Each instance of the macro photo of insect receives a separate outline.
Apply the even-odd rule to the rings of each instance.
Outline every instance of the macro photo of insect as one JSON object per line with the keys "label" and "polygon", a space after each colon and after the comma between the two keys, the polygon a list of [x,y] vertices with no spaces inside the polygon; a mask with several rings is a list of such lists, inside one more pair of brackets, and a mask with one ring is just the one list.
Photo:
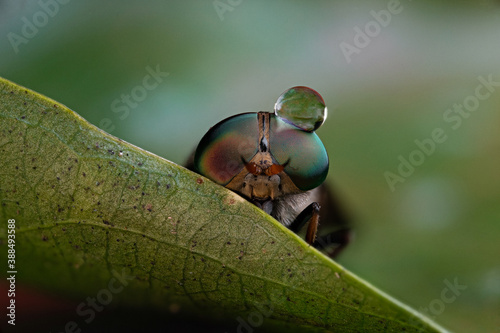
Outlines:
{"label": "macro photo of insect", "polygon": [[197,1],[139,0],[0,0],[0,262],[0,333],[112,333],[117,332],[232,333],[345,333],[369,332],[441,333],[500,332],[500,154],[500,42],[500,4],[499,0],[457,1],[364,0],[353,2],[330,0],[305,1],[223,0]]}
{"label": "macro photo of insect", "polygon": [[[327,118],[327,108],[323,99],[317,92],[307,87],[297,86],[287,90],[277,99],[274,112],[259,112],[239,114],[226,119],[211,128],[198,145],[193,161],[189,163],[188,167],[233,191],[241,195],[294,232],[299,232],[307,223],[306,242],[318,248],[334,247],[329,256],[335,257],[348,243],[350,231],[347,220],[328,187],[323,184],[329,171],[329,159],[325,147],[315,132]],[[336,230],[326,235],[317,237],[321,205],[326,208],[322,218],[336,226]]]}

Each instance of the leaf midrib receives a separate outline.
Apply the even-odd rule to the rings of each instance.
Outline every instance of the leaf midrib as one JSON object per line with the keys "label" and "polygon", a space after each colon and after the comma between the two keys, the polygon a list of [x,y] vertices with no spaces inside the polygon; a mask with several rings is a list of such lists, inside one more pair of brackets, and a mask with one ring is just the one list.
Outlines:
{"label": "leaf midrib", "polygon": [[[144,233],[137,230],[115,226],[108,227],[90,220],[84,219],[70,219],[66,220],[62,220],[55,223],[32,227],[28,227],[17,229],[15,233],[27,233],[42,229],[51,229],[59,226],[60,225],[82,225],[82,221],[85,221],[84,225],[92,226],[100,228],[104,230],[112,229],[147,237],[151,240],[166,245],[180,248],[205,258],[222,265],[223,264],[220,260],[201,252],[195,250],[191,250],[181,245],[172,243],[164,240]],[[330,305],[335,305],[385,320],[389,320],[401,323],[404,327],[409,325],[394,318],[383,317],[374,313],[363,311],[358,308],[341,303],[336,303],[322,295],[302,288],[294,287],[293,289],[305,294],[312,296],[327,302]],[[256,278],[264,282],[271,283],[288,289],[290,286],[282,282],[270,279],[265,277],[242,272],[230,265],[226,264],[224,265],[240,276]],[[416,328],[416,326],[411,326]]]}

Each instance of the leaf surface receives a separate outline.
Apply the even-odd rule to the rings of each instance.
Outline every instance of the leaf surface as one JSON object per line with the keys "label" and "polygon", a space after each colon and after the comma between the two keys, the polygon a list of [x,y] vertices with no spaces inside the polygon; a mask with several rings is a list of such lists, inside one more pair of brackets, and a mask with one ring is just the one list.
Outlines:
{"label": "leaf surface", "polygon": [[439,326],[360,279],[307,244],[272,218],[237,195],[184,168],[103,132],[63,105],[4,79],[0,79],[0,214],[2,222],[0,232],[2,254],[7,252],[7,219],[16,219],[16,265],[23,268],[18,274],[18,280],[76,297],[94,295],[100,290],[110,290],[115,300],[121,304],[147,305],[167,310],[174,304],[194,314],[208,314],[234,321],[235,316],[246,316],[257,312],[260,325],[304,332],[415,331],[444,332]]}

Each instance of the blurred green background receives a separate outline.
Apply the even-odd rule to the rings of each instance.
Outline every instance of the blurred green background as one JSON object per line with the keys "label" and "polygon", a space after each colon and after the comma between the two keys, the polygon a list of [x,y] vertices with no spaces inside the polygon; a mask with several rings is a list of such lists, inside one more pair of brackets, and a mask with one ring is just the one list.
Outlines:
{"label": "blurred green background", "polygon": [[[328,181],[334,183],[353,219],[357,238],[338,260],[343,266],[417,310],[426,308],[430,317],[454,332],[500,332],[500,86],[477,88],[481,83],[478,76],[500,83],[500,2],[490,1],[395,1],[259,1],[237,0],[203,1],[24,1],[0,0],[0,75],[63,103],[97,126],[118,137],[182,165],[208,127],[231,115],[247,111],[272,110],[277,97],[285,90],[296,85],[307,85],[321,93],[329,109],[329,117],[319,132],[332,159]],[[397,174],[401,156],[405,159],[421,157],[415,140],[428,142],[437,127],[443,130],[447,140],[435,144],[435,151],[425,156],[414,171],[391,189],[384,174],[390,172]],[[443,302],[442,295],[447,285],[446,281],[466,286],[451,302]],[[143,78],[152,70],[161,71],[156,88],[144,89]],[[464,103],[473,104],[474,111],[465,111],[463,116],[447,110]],[[489,95],[474,106],[476,90]],[[462,120],[446,121],[446,114]],[[121,95],[131,95],[128,105]],[[348,43],[352,54],[344,54]],[[367,36],[360,35],[367,28]]]}

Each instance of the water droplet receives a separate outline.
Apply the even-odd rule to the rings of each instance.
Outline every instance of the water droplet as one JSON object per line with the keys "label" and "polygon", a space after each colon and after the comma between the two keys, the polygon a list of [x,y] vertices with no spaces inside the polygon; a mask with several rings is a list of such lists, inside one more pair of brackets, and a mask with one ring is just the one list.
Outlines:
{"label": "water droplet", "polygon": [[275,105],[275,114],[281,119],[305,131],[312,132],[319,128],[323,123],[327,117],[327,109],[324,101],[320,94],[314,90],[303,86],[298,86],[286,90],[278,99]]}

